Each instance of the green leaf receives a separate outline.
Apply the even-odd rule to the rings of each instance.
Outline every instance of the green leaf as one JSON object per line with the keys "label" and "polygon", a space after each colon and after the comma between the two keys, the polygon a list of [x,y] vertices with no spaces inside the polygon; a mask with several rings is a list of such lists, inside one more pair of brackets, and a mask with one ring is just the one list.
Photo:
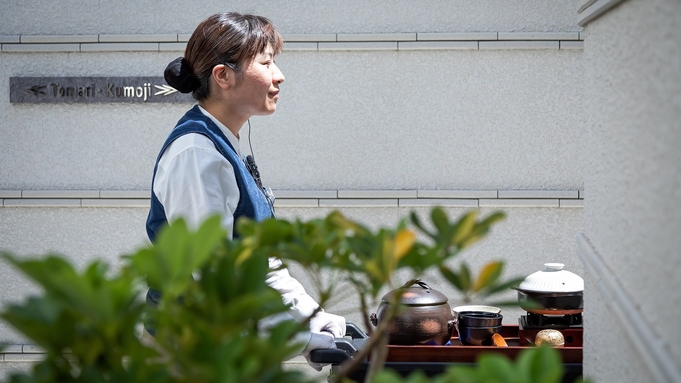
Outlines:
{"label": "green leaf", "polygon": [[484,289],[484,293],[486,296],[506,291],[513,288],[518,286],[525,278],[518,277],[499,284],[492,284],[488,286]]}
{"label": "green leaf", "polygon": [[561,381],[564,371],[558,351],[548,346],[543,346],[526,349],[518,356],[517,363],[519,372],[528,383],[557,383]]}
{"label": "green leaf", "polygon": [[463,292],[467,291],[469,288],[469,281],[464,279],[459,275],[455,273],[450,269],[443,265],[440,265],[439,268],[441,274],[460,291]]}
{"label": "green leaf", "polygon": [[434,239],[436,238],[436,235],[425,228],[421,222],[421,221],[416,212],[412,211],[410,213],[410,220],[414,226],[416,226],[419,230],[421,232]]}
{"label": "green leaf", "polygon": [[504,263],[501,261],[492,261],[485,265],[480,273],[473,286],[473,291],[477,292],[487,287],[492,285],[499,277],[503,269]]}
{"label": "green leaf", "polygon": [[449,223],[447,216],[441,207],[434,207],[431,211],[431,219],[438,232],[438,237],[444,240],[449,237],[449,235],[452,229]]}
{"label": "green leaf", "polygon": [[469,290],[471,285],[471,274],[469,269],[466,263],[462,262],[460,266],[459,278],[461,279],[461,283],[466,287],[465,291]]}
{"label": "green leaf", "polygon": [[451,240],[451,244],[463,247],[462,244],[469,236],[472,230],[475,226],[476,221],[478,214],[478,212],[474,210],[469,212],[459,219],[455,227],[453,236]]}

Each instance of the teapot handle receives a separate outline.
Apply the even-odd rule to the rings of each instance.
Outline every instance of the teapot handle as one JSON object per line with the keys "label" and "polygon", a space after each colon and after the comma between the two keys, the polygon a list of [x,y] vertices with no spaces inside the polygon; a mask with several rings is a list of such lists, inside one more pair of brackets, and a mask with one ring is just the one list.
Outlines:
{"label": "teapot handle", "polygon": [[410,287],[415,284],[417,284],[423,288],[426,289],[430,289],[430,287],[424,282],[420,279],[412,279],[403,285],[402,288],[406,288]]}

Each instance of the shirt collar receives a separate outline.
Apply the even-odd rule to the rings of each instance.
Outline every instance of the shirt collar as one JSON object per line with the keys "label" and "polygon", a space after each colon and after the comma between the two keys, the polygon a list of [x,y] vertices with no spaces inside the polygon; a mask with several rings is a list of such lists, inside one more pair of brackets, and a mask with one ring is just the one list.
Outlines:
{"label": "shirt collar", "polygon": [[199,105],[198,104],[199,109],[204,115],[212,120],[218,127],[229,141],[233,147],[240,158],[243,158],[240,149],[239,143],[239,139],[223,124],[206,110]]}

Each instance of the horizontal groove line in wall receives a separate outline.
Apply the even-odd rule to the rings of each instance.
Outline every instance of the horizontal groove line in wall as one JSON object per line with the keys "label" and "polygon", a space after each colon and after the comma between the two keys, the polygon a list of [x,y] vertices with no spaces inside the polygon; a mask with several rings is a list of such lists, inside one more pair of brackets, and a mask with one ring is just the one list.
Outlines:
{"label": "horizontal groove line in wall", "polygon": [[579,32],[498,32],[498,41],[514,41],[518,40],[527,41],[545,41],[568,40],[579,40]]}
{"label": "horizontal groove line in wall", "polygon": [[276,199],[274,203],[274,207],[280,207],[284,208],[289,207],[319,207],[319,199]]}
{"label": "horizontal groove line in wall", "polygon": [[478,50],[478,41],[416,41],[414,42],[398,42],[398,50],[402,51],[411,50]]}
{"label": "horizontal groove line in wall", "polygon": [[29,44],[44,43],[48,44],[63,43],[94,43],[99,42],[99,35],[21,35],[19,42],[23,44]]}
{"label": "horizontal groove line in wall", "polygon": [[284,49],[287,43],[292,42],[332,42],[337,41],[337,34],[283,34],[284,42]]}
{"label": "horizontal groove line in wall", "polygon": [[534,199],[535,198],[578,198],[578,190],[498,190],[498,198],[502,199],[523,198],[527,199],[528,198]]}
{"label": "horizontal groove line in wall", "polygon": [[126,199],[130,198],[135,199],[149,199],[152,193],[148,190],[99,190],[99,198],[114,199]]}
{"label": "horizontal groove line in wall", "polygon": [[556,208],[560,206],[558,199],[479,199],[479,207],[554,207]]}
{"label": "horizontal groove line in wall", "polygon": [[399,199],[398,203],[400,207],[429,207],[433,206],[454,207],[479,207],[479,199],[418,199]]}
{"label": "horizontal groove line in wall", "polygon": [[150,198],[142,199],[104,199],[101,198],[97,199],[81,199],[81,207],[150,207]]}
{"label": "horizontal groove line in wall", "polygon": [[43,349],[33,344],[23,344],[22,347],[22,353],[36,354],[45,353],[47,353]]}
{"label": "horizontal groove line in wall", "polygon": [[283,51],[318,51],[318,42],[289,42],[284,44]]}
{"label": "horizontal groove line in wall", "polygon": [[398,50],[398,42],[318,42],[318,51],[365,51],[388,50]]}
{"label": "horizontal groove line in wall", "polygon": [[20,36],[18,35],[0,35],[0,43],[20,43]]}
{"label": "horizontal groove line in wall", "polygon": [[371,199],[417,198],[417,190],[338,190],[337,195],[339,199],[345,198],[350,199],[354,198]]}
{"label": "horizontal groove line in wall", "polygon": [[80,52],[80,44],[76,43],[71,44],[2,44],[1,48],[2,52],[19,53],[36,53],[69,52]]}
{"label": "horizontal groove line in wall", "polygon": [[[395,199],[399,198],[456,199],[544,199],[576,200],[583,198],[584,192],[580,190],[457,190],[408,189],[406,190],[374,189],[355,190],[351,189],[333,190],[289,190],[282,189],[272,191],[277,199],[335,199],[339,198],[346,199]],[[82,190],[78,189],[54,190],[29,190],[0,190],[0,198],[9,199],[71,199],[75,198],[104,199],[150,199],[151,190]]]}
{"label": "horizontal groove line in wall", "polygon": [[120,51],[143,52],[159,52],[159,42],[136,42],[116,43],[114,42],[110,43],[84,43],[80,45],[81,52],[107,52]]}
{"label": "horizontal groove line in wall", "polygon": [[515,49],[559,49],[559,41],[479,41],[479,50],[485,50],[508,49],[510,50]]}
{"label": "horizontal groove line in wall", "polygon": [[93,198],[100,198],[100,190],[21,190],[21,198],[29,199],[30,198],[52,199]]}
{"label": "horizontal groove line in wall", "polygon": [[46,354],[27,354],[23,353],[19,354],[14,354],[8,353],[4,355],[4,363],[23,362],[38,362],[42,361],[46,358]]}
{"label": "horizontal groove line in wall", "polygon": [[338,197],[338,190],[273,190],[273,193],[276,199],[285,199],[289,198],[294,199],[316,199],[323,198],[332,199]]}
{"label": "horizontal groove line in wall", "polygon": [[411,41],[416,41],[417,37],[417,33],[380,33],[376,34],[336,34],[336,41],[341,42],[388,42]]}
{"label": "horizontal groove line in wall", "polygon": [[417,33],[417,41],[479,41],[498,40],[498,32],[454,32],[452,33]]}
{"label": "horizontal groove line in wall", "polygon": [[23,348],[23,344],[5,344],[7,345],[3,345],[3,349],[1,353],[5,354],[6,353],[22,353]]}
{"label": "horizontal groove line in wall", "polygon": [[584,48],[584,41],[560,41],[559,44],[559,49],[564,50],[583,50]]}
{"label": "horizontal groove line in wall", "polygon": [[81,207],[81,199],[27,199],[23,198],[21,199],[4,199],[3,204],[5,208],[12,207]]}
{"label": "horizontal groove line in wall", "polygon": [[180,51],[184,52],[186,48],[187,44],[186,42],[168,42],[166,43],[163,42],[159,43],[159,51],[163,52],[172,51]]}
{"label": "horizontal groove line in wall", "polygon": [[[397,43],[432,43],[432,44],[401,44],[402,50],[427,50],[429,45],[431,49],[473,49],[471,45],[461,45],[455,43],[532,42],[556,43],[560,41],[578,41],[583,40],[582,32],[439,32],[429,33],[417,32],[413,33],[325,34],[284,34],[285,41],[284,50],[397,50]],[[0,36],[0,51],[5,52],[101,52],[122,51],[143,52],[183,50],[191,34],[116,35],[98,34],[100,35],[6,35]],[[482,44],[484,49],[522,49],[512,44],[493,46]],[[552,49],[553,45],[533,45],[525,45],[524,49]],[[564,49],[579,49],[577,44]]]}
{"label": "horizontal groove line in wall", "polygon": [[142,42],[178,42],[178,34],[164,34],[142,35],[117,35],[99,34],[99,42],[103,43],[108,42],[113,43]]}
{"label": "horizontal groove line in wall", "polygon": [[559,207],[564,208],[583,208],[584,206],[584,200],[580,199],[560,199],[559,202]]}
{"label": "horizontal groove line in wall", "polygon": [[456,199],[460,198],[465,199],[477,199],[482,198],[493,199],[498,197],[498,190],[418,190],[418,198],[424,198],[447,199],[452,198]]}
{"label": "horizontal groove line in wall", "polygon": [[398,199],[342,199],[319,199],[319,207],[398,207]]}

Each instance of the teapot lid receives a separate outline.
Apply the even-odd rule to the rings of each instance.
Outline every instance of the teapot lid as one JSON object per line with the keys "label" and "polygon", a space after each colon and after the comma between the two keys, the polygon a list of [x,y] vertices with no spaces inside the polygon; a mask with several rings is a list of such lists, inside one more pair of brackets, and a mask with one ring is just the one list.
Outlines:
{"label": "teapot lid", "polygon": [[447,303],[448,299],[445,295],[438,291],[430,288],[427,284],[419,279],[412,279],[400,288],[389,292],[382,297],[382,301],[386,303],[391,303],[393,297],[397,292],[401,292],[401,295],[398,301],[398,303],[411,306],[422,306],[439,305]]}
{"label": "teapot lid", "polygon": [[544,270],[533,273],[523,280],[518,287],[519,290],[534,292],[580,292],[584,290],[584,282],[582,278],[575,274],[563,269],[565,264],[559,263],[544,263]]}

